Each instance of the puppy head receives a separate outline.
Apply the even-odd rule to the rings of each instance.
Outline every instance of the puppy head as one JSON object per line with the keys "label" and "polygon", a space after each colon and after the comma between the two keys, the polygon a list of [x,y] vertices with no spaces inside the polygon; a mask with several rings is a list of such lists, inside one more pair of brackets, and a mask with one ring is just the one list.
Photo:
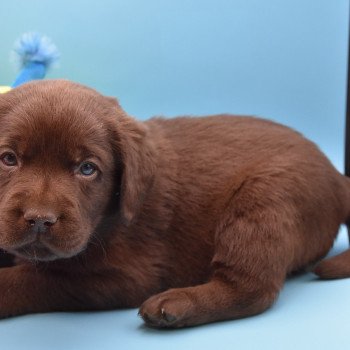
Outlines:
{"label": "puppy head", "polygon": [[[25,258],[46,261],[71,257],[83,251],[87,246],[104,217],[120,207],[125,221],[131,221],[139,208],[140,200],[152,177],[152,166],[146,166],[147,157],[142,154],[149,154],[143,144],[145,132],[141,125],[126,116],[116,102],[80,85],[64,81],[41,81],[25,84],[0,97],[0,248]],[[121,196],[120,206],[117,205],[119,200],[119,191]]]}

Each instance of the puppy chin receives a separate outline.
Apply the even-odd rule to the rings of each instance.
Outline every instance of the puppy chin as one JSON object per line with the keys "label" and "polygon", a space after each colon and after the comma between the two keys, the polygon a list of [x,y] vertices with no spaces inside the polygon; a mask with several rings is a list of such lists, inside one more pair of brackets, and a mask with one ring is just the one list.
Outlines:
{"label": "puppy chin", "polygon": [[8,250],[9,252],[22,259],[33,261],[38,261],[46,262],[53,261],[61,259],[67,259],[77,255],[83,251],[85,247],[76,247],[68,250],[62,251],[44,244],[40,242],[32,242],[34,243],[27,244],[18,248]]}

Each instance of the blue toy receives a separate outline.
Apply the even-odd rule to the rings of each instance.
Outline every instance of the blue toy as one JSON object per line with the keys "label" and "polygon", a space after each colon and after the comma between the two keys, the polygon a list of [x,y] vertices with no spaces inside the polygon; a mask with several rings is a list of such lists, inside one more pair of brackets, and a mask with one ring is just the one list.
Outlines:
{"label": "blue toy", "polygon": [[48,37],[35,33],[31,32],[23,34],[14,46],[14,50],[16,61],[18,61],[20,66],[20,71],[14,82],[11,86],[0,86],[0,93],[4,93],[20,85],[29,81],[44,78],[48,70],[59,58],[59,53],[56,47]]}

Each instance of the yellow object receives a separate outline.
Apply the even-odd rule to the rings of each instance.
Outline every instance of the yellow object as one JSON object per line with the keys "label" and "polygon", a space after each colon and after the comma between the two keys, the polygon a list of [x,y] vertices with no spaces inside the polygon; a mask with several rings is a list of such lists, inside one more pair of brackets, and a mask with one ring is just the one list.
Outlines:
{"label": "yellow object", "polygon": [[3,93],[5,93],[9,91],[10,89],[11,91],[11,87],[9,86],[0,86],[0,94]]}

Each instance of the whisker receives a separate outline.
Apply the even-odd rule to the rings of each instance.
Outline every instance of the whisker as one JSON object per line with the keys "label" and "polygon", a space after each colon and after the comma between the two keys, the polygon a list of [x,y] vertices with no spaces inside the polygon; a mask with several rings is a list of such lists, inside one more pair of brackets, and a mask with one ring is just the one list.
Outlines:
{"label": "whisker", "polygon": [[96,246],[100,247],[102,251],[104,259],[107,261],[108,259],[108,255],[106,250],[105,243],[98,235],[94,234],[92,236],[92,240],[90,242]]}

